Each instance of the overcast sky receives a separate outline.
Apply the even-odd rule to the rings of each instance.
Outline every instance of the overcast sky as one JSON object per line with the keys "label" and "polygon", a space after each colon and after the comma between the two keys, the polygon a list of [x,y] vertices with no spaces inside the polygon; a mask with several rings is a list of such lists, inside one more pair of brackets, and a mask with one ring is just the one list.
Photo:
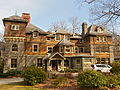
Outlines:
{"label": "overcast sky", "polygon": [[31,23],[37,26],[46,31],[49,29],[51,24],[57,21],[66,20],[66,21],[70,19],[71,17],[76,16],[78,17],[80,22],[88,22],[89,20],[89,12],[88,7],[83,6],[80,8],[78,7],[76,2],[74,1],[76,0],[0,0],[0,21],[1,19],[0,24],[1,32],[3,32],[3,28],[2,19],[10,16],[15,15],[15,11],[17,10],[17,13],[20,17],[21,15],[21,13],[25,12],[29,12],[31,15]]}

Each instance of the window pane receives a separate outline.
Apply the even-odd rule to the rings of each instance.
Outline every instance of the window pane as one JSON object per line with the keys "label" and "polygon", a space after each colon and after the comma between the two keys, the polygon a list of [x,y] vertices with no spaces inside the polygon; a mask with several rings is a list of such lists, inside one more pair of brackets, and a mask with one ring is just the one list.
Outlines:
{"label": "window pane", "polygon": [[11,68],[16,68],[17,66],[17,59],[11,59]]}
{"label": "window pane", "polygon": [[39,58],[37,60],[37,65],[38,67],[42,67],[42,60],[43,59]]}
{"label": "window pane", "polygon": [[12,47],[12,51],[18,51],[18,45],[17,44],[13,44]]}
{"label": "window pane", "polygon": [[48,53],[52,53],[52,47],[48,47]]}

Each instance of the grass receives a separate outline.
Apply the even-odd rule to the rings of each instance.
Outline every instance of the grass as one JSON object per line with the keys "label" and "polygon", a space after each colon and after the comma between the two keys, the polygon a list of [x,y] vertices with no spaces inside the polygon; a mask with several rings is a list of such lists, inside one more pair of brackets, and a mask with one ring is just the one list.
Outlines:
{"label": "grass", "polygon": [[35,88],[31,86],[27,86],[22,82],[18,83],[15,83],[3,85],[0,85],[0,90],[44,90],[46,89]]}

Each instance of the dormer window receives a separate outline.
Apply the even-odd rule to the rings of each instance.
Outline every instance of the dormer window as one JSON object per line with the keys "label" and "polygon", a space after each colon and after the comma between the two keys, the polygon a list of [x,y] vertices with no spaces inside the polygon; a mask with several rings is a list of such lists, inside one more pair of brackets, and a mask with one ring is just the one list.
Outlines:
{"label": "dormer window", "polygon": [[33,34],[33,38],[37,38],[39,36],[38,32],[34,32]]}
{"label": "dormer window", "polygon": [[61,35],[59,34],[56,35],[56,40],[61,40]]}
{"label": "dormer window", "polygon": [[11,30],[19,30],[19,25],[11,25]]}

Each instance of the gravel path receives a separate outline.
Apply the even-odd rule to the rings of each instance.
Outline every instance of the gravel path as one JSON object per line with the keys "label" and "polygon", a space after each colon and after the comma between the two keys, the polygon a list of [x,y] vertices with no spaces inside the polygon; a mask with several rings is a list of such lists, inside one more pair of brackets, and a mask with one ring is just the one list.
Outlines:
{"label": "gravel path", "polygon": [[10,78],[0,79],[0,85],[4,84],[8,84],[17,82],[21,82],[24,81],[23,78],[17,77],[19,78]]}

